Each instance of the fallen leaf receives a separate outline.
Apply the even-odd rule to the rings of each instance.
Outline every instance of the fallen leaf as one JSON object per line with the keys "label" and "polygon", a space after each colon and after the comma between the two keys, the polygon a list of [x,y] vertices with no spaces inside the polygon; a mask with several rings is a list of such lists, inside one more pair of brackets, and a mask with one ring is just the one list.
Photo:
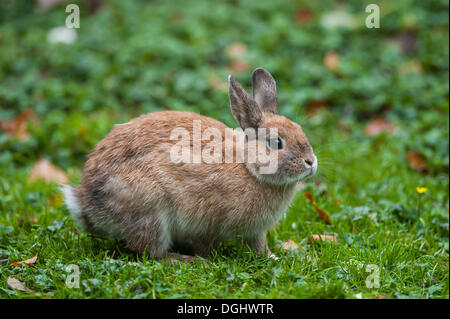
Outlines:
{"label": "fallen leaf", "polygon": [[7,279],[7,283],[9,287],[16,290],[29,292],[34,293],[34,291],[26,287],[25,284],[24,284],[15,278],[8,277],[10,278]]}
{"label": "fallen leaf", "polygon": [[315,15],[313,11],[309,9],[305,8],[303,8],[298,10],[297,10],[294,12],[293,19],[296,23],[303,24],[307,23],[311,21],[315,18]]}
{"label": "fallen leaf", "polygon": [[89,3],[89,13],[92,14],[94,13],[102,7],[103,3],[103,1],[101,0],[90,0]]}
{"label": "fallen leaf", "polygon": [[326,212],[318,207],[313,198],[311,194],[312,193],[306,192],[304,195],[305,197],[309,199],[311,203],[320,216],[326,221],[326,223],[331,225],[331,221],[330,218]]}
{"label": "fallen leaf", "polygon": [[236,43],[232,43],[226,47],[226,53],[228,57],[235,59],[242,59],[245,54],[247,50],[247,48],[245,44],[238,42],[234,42]]}
{"label": "fallen leaf", "polygon": [[35,256],[29,259],[18,262],[14,262],[10,265],[13,266],[22,266],[23,264],[27,265],[34,264],[36,261],[38,257],[38,254],[35,255]]}
{"label": "fallen leaf", "polygon": [[340,61],[339,60],[339,55],[335,52],[327,52],[324,58],[324,64],[330,71],[334,72],[338,70],[339,68]]}
{"label": "fallen leaf", "polygon": [[33,126],[39,126],[39,121],[37,117],[33,111],[29,109],[23,111],[11,120],[4,120],[0,121],[0,130],[4,131],[7,135],[15,137],[23,141],[27,140],[31,136],[27,129],[28,122],[32,122]]}
{"label": "fallen leaf", "polygon": [[386,132],[391,135],[395,133],[396,131],[396,127],[386,119],[382,117],[374,117],[368,124],[365,129],[365,131],[366,135],[371,136],[375,136],[383,132]]}
{"label": "fallen leaf", "polygon": [[280,244],[282,245],[278,244],[277,243],[276,248],[281,249],[288,251],[296,250],[297,249],[302,248],[296,242],[290,239]]}
{"label": "fallen leaf", "polygon": [[316,235],[311,235],[310,238],[311,242],[318,241],[331,241],[337,243],[338,241],[337,237],[336,236],[328,235],[318,235],[314,234]]}
{"label": "fallen leaf", "polygon": [[377,294],[376,299],[390,299],[390,295],[384,296],[386,295],[378,295]]}
{"label": "fallen leaf", "polygon": [[245,61],[233,61],[229,66],[229,70],[233,72],[240,73],[249,70],[249,63]]}
{"label": "fallen leaf", "polygon": [[232,43],[226,47],[225,51],[227,56],[232,59],[232,61],[229,65],[228,67],[231,72],[235,72],[238,73],[248,71],[250,66],[248,62],[244,60],[245,53],[247,52],[247,48],[245,44],[238,42],[234,42],[236,43]]}
{"label": "fallen leaf", "polygon": [[410,166],[410,167],[419,172],[425,172],[428,170],[425,159],[418,151],[408,151],[406,155],[407,160]]}
{"label": "fallen leaf", "polygon": [[308,102],[305,107],[305,111],[308,116],[311,116],[315,114],[319,111],[327,108],[327,101],[325,100],[312,100]]}
{"label": "fallen leaf", "polygon": [[29,179],[31,181],[35,181],[41,179],[45,181],[46,183],[50,183],[54,181],[60,184],[69,184],[69,179],[66,173],[62,170],[44,159],[39,159],[35,164],[32,169]]}

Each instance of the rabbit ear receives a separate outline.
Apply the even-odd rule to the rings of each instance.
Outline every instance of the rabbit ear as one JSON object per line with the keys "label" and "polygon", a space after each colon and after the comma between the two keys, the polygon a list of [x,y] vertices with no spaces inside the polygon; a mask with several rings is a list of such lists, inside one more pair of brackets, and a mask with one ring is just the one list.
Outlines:
{"label": "rabbit ear", "polygon": [[278,113],[277,102],[277,98],[276,83],[273,77],[269,72],[262,68],[258,68],[253,71],[252,78],[253,98],[259,105],[264,112],[268,112],[276,114]]}
{"label": "rabbit ear", "polygon": [[231,75],[228,77],[229,91],[229,95],[231,110],[234,117],[239,124],[242,129],[250,128],[258,128],[260,122],[262,118],[262,112],[260,108],[253,98],[245,91],[237,80]]}

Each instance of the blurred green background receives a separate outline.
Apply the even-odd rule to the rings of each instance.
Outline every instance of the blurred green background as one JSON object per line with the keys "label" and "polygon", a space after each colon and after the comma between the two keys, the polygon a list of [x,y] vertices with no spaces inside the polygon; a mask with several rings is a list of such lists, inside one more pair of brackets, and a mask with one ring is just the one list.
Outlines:
{"label": "blurred green background", "polygon": [[[314,0],[203,1],[83,0],[0,0],[0,266],[0,297],[70,297],[93,298],[130,297],[165,298],[268,298],[448,298],[449,204],[449,0],[318,1]],[[79,184],[86,156],[116,123],[123,123],[140,114],[167,109],[192,111],[216,118],[233,127],[237,125],[230,113],[226,77],[232,73],[250,92],[252,69],[264,66],[277,80],[280,113],[302,125],[319,159],[319,174],[303,186],[330,216],[333,225],[326,225],[300,190],[284,220],[269,232],[269,245],[281,258],[279,263],[252,255],[244,249],[219,250],[212,267],[165,266],[143,257],[137,265],[134,257],[113,242],[90,237],[76,228],[62,202],[57,185],[28,181],[36,160],[43,158],[61,168],[73,184]],[[381,266],[380,289],[369,289],[365,283],[367,274],[358,267],[349,265],[352,260]],[[70,290],[64,285],[65,264],[80,264],[84,277],[79,290]],[[69,2],[80,6],[80,29],[64,29]],[[370,2],[380,6],[380,28],[367,29],[365,8]],[[339,240],[336,246],[309,245],[310,234],[336,235]],[[8,277],[16,277],[38,293],[18,292],[7,285]],[[285,255],[275,247],[290,239],[300,244],[295,253]],[[11,263],[34,256],[38,251],[40,256],[32,267],[9,267]]]}
{"label": "blurred green background", "polygon": [[[112,122],[147,112],[165,109],[190,110],[217,118],[232,126],[236,126],[228,107],[226,79],[231,72],[250,90],[251,72],[255,67],[264,67],[274,75],[278,84],[280,112],[306,125],[305,110],[323,108],[338,115],[342,120],[366,122],[377,114],[406,126],[405,148],[418,150],[427,160],[433,170],[448,172],[448,1],[375,1],[380,6],[381,24],[380,29],[367,29],[365,7],[372,1],[204,1],[194,0],[172,1],[64,1],[46,10],[39,1],[15,0],[2,0],[0,7],[0,119],[11,119],[21,110],[32,109],[45,124],[24,146],[9,145],[4,136],[0,134],[0,148],[12,148],[19,153],[11,155],[17,160],[44,154],[61,166],[80,165],[84,154],[111,128],[102,115],[98,121],[90,121],[97,114],[106,112]],[[65,7],[69,2],[80,5],[81,28],[75,30],[77,37],[72,44],[50,43],[48,39],[52,28],[64,26],[66,17]],[[327,68],[324,62],[327,52],[338,57],[338,67]],[[77,118],[89,114],[89,120]],[[85,129],[77,128],[81,122]]]}

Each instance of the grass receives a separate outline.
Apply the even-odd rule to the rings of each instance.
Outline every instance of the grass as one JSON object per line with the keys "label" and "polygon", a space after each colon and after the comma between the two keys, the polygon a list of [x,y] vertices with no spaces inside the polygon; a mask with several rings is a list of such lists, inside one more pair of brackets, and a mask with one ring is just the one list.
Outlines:
{"label": "grass", "polygon": [[[9,120],[27,108],[33,109],[40,122],[38,126],[28,125],[29,139],[21,140],[0,131],[0,298],[425,298],[449,298],[448,55],[448,1],[381,1],[381,28],[376,31],[363,28],[334,30],[321,26],[322,17],[331,12],[344,10],[363,25],[365,11],[361,1],[349,1],[344,4],[331,1],[276,1],[223,1],[215,3],[185,0],[182,13],[175,2],[108,1],[96,13],[88,13],[87,1],[72,1],[80,4],[82,17],[77,41],[73,45],[49,44],[46,39],[48,31],[65,20],[64,4],[43,13],[31,8],[28,1],[2,1],[0,11],[0,118]],[[282,221],[268,233],[269,245],[279,260],[258,256],[239,241],[226,243],[217,249],[206,266],[201,263],[169,265],[126,251],[120,242],[90,236],[77,229],[62,201],[57,185],[29,181],[30,170],[40,156],[64,169],[72,184],[79,185],[85,157],[116,123],[123,123],[140,114],[163,109],[190,110],[216,118],[234,127],[223,83],[231,72],[248,88],[251,68],[265,66],[274,74],[278,84],[280,112],[302,124],[319,159],[319,174],[304,183]],[[367,135],[364,128],[373,116],[387,119],[396,129],[394,134]],[[240,73],[233,66],[234,58],[225,53],[232,43],[244,45],[246,69]],[[406,157],[408,151],[418,151],[423,157],[428,170],[419,172],[412,168]],[[67,288],[67,265],[79,266],[80,288]],[[339,54],[340,66],[338,72],[330,72],[323,64],[324,55],[331,51]],[[311,193],[318,206],[330,215],[332,225],[327,225],[305,196],[305,192]],[[339,242],[309,243],[312,234],[335,235]],[[35,293],[14,290],[6,284],[9,277],[18,279]],[[284,251],[275,247],[288,240],[296,241],[298,250]],[[33,257],[38,253],[36,264],[13,267],[12,263]],[[373,266],[379,270],[379,287],[367,286],[375,274]],[[310,16],[312,21],[298,21],[298,16]],[[426,187],[427,191],[420,195],[415,187]],[[403,48],[412,41],[415,48]],[[324,106],[313,112],[316,104]]]}
{"label": "grass", "polygon": [[[313,145],[319,145],[319,161],[324,158],[323,172],[299,192],[282,222],[269,232],[270,247],[281,259],[273,260],[255,255],[249,248],[237,242],[226,243],[215,252],[207,267],[200,263],[169,265],[125,251],[119,243],[109,240],[94,238],[78,230],[57,196],[59,188],[54,184],[48,185],[43,182],[27,183],[29,167],[18,169],[11,164],[1,166],[2,201],[0,221],[2,234],[0,251],[1,259],[0,290],[2,296],[13,298],[232,298],[353,298],[358,294],[370,298],[382,295],[388,298],[448,298],[448,175],[430,176],[415,172],[408,166],[396,137],[382,135],[374,138],[362,137],[362,126],[356,123],[351,133],[343,133],[338,129],[326,130],[317,125],[308,127]],[[77,264],[81,273],[80,289],[67,288],[65,282],[68,274],[65,269],[69,264]],[[327,226],[303,195],[305,191],[311,192],[319,206],[328,212],[333,224]],[[6,284],[7,277],[18,278],[37,293],[33,294],[9,289]],[[367,288],[366,278],[374,271],[365,272],[370,263],[379,266],[379,288]],[[308,244],[311,234],[329,234],[338,236],[338,243]],[[287,253],[277,250],[274,246],[289,239],[294,240],[302,248]],[[11,267],[10,263],[32,257],[39,252],[38,261],[33,266]],[[76,184],[80,177],[80,168],[72,168],[69,172],[71,178]],[[425,186],[429,190],[422,195],[416,192],[416,186]],[[327,112],[322,112],[315,117],[334,117]],[[38,222],[30,222],[26,216],[35,216]],[[320,147],[323,141],[328,141],[330,146]]]}

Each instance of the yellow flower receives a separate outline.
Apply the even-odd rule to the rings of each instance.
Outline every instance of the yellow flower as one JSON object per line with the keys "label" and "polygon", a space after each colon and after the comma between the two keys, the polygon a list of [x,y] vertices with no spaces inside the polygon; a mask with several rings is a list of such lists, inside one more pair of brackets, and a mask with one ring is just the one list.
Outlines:
{"label": "yellow flower", "polygon": [[426,192],[427,192],[427,188],[425,187],[416,187],[416,189],[417,193],[422,194]]}

